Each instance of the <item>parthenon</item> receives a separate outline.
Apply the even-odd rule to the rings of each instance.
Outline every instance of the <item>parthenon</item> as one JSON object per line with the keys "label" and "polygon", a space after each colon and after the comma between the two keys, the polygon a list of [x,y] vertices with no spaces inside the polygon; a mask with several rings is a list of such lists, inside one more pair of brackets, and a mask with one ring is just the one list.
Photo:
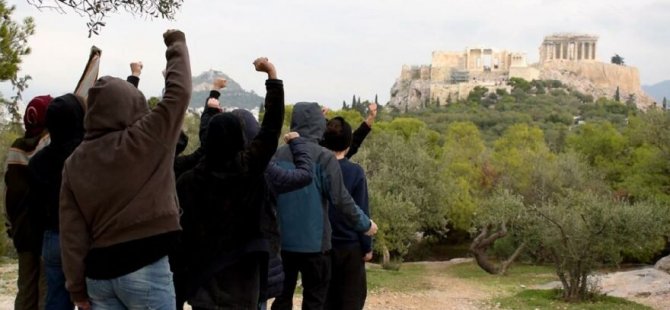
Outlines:
{"label": "parthenon", "polygon": [[598,37],[594,35],[560,33],[546,36],[540,48],[540,61],[541,63],[559,60],[584,61],[596,61],[596,45]]}

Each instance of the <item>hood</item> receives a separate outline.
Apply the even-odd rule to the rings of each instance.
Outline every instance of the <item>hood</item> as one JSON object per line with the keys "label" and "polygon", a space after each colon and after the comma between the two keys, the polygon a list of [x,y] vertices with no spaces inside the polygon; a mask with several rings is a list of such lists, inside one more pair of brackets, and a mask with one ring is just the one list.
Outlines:
{"label": "hood", "polygon": [[244,134],[245,142],[245,146],[249,146],[251,142],[256,136],[260,130],[260,127],[258,122],[251,112],[247,110],[241,109],[237,109],[231,112],[240,119]]}
{"label": "hood", "polygon": [[72,94],[67,94],[56,98],[48,105],[46,113],[46,127],[50,134],[51,144],[55,146],[62,145],[74,141],[80,142],[83,138],[84,134],[84,126],[83,128],[84,114],[83,101],[79,98]]}
{"label": "hood", "polygon": [[125,129],[147,114],[150,110],[144,95],[136,88],[131,84],[124,80],[112,77],[106,76],[99,79],[94,86],[89,90],[88,101],[88,109],[84,123],[86,131],[85,139],[93,139],[106,133]]}
{"label": "hood", "polygon": [[299,133],[301,137],[302,137],[313,142],[318,142],[322,137],[326,127],[326,121],[318,104],[314,102],[299,102],[294,105],[292,114],[291,125],[291,130]]}
{"label": "hood", "polygon": [[231,113],[223,113],[215,116],[209,122],[205,146],[205,163],[213,170],[219,170],[216,168],[226,167],[232,163],[239,153],[244,149],[245,142],[241,123],[239,118]]}

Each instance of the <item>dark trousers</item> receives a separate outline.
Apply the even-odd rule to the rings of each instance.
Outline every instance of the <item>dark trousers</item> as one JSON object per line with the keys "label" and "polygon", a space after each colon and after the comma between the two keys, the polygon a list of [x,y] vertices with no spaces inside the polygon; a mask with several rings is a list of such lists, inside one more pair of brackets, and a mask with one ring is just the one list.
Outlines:
{"label": "dark trousers", "polygon": [[307,310],[324,308],[329,283],[331,274],[331,258],[329,253],[300,253],[281,251],[284,271],[285,275],[284,286],[282,294],[275,299],[272,305],[272,310],[288,310],[292,309],[293,296],[299,272],[301,275],[303,290],[303,298],[302,309]]}
{"label": "dark trousers", "polygon": [[16,310],[33,310],[44,309],[44,304],[46,296],[46,280],[44,266],[40,254],[32,252],[18,252],[18,264],[19,268],[17,284],[18,288],[14,306]]}
{"label": "dark trousers", "polygon": [[261,266],[261,264],[267,264],[267,259],[254,254],[246,256],[239,261],[224,268],[215,275],[206,283],[198,288],[198,290],[193,298],[189,298],[189,302],[194,310],[205,309],[257,309],[259,304],[259,295],[261,284],[261,269],[266,268]]}
{"label": "dark trousers", "polygon": [[364,254],[357,243],[355,246],[336,248],[334,247],[331,252],[332,268],[331,267],[332,274],[327,297],[325,309],[334,310],[359,310],[363,308],[367,294],[367,290],[365,266],[363,259]]}

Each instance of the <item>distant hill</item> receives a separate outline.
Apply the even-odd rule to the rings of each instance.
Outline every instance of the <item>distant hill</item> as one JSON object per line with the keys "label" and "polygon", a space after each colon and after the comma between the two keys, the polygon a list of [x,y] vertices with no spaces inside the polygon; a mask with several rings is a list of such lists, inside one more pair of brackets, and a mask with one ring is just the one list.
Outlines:
{"label": "distant hill", "polygon": [[664,97],[670,100],[670,80],[666,80],[652,85],[644,85],[642,86],[644,90],[648,95],[652,97],[659,103],[661,103]]}
{"label": "distant hill", "polygon": [[222,91],[220,99],[221,105],[227,107],[235,107],[249,109],[258,108],[263,101],[265,99],[252,91],[245,91],[240,85],[227,75],[219,71],[214,70],[210,70],[200,74],[200,75],[193,77],[193,90],[190,107],[197,108],[203,107],[211,89],[211,85],[213,80],[218,77],[224,77],[227,81],[227,87]]}

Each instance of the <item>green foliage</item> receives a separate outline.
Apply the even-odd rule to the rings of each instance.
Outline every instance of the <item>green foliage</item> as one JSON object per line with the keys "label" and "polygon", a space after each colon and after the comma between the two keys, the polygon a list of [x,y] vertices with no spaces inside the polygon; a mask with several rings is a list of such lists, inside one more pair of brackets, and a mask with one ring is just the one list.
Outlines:
{"label": "green foliage", "polygon": [[616,55],[612,56],[611,61],[612,64],[623,65],[625,64],[624,59],[623,57],[618,54],[614,54]]}
{"label": "green foliage", "polygon": [[670,218],[668,206],[642,202],[633,204],[613,200],[609,197],[588,191],[571,191],[532,208],[537,215],[542,229],[539,245],[546,251],[556,267],[557,274],[563,285],[563,298],[567,300],[587,300],[592,292],[587,278],[595,269],[607,264],[615,264],[620,263],[624,250],[637,248],[642,251],[651,252],[659,250],[650,240],[657,240],[667,235],[668,231],[667,225]]}
{"label": "green foliage", "polygon": [[589,310],[650,310],[651,308],[643,305],[620,298],[601,295],[595,296],[589,302],[579,303],[571,303],[560,300],[561,290],[524,290],[514,295],[506,297],[498,298],[495,301],[504,309],[510,309],[529,310],[542,309]]}
{"label": "green foliage", "polygon": [[10,80],[15,79],[23,56],[30,54],[30,49],[27,44],[28,37],[34,34],[34,24],[33,19],[29,17],[24,19],[22,23],[17,22],[11,19],[16,6],[8,6],[5,0],[0,0],[0,14],[1,18],[0,29],[0,81]]}
{"label": "green foliage", "polygon": [[107,24],[103,21],[109,14],[123,10],[137,16],[146,16],[152,18],[160,18],[173,20],[176,13],[181,7],[183,0],[122,0],[124,1],[113,0],[28,0],[29,4],[41,9],[45,8],[54,9],[60,13],[65,13],[64,7],[68,7],[81,16],[88,16],[89,20],[86,24],[89,30],[89,37],[93,34],[98,35],[101,28]]}
{"label": "green foliage", "polygon": [[160,101],[160,98],[153,96],[149,98],[147,102],[150,108],[152,109],[156,107]]}

